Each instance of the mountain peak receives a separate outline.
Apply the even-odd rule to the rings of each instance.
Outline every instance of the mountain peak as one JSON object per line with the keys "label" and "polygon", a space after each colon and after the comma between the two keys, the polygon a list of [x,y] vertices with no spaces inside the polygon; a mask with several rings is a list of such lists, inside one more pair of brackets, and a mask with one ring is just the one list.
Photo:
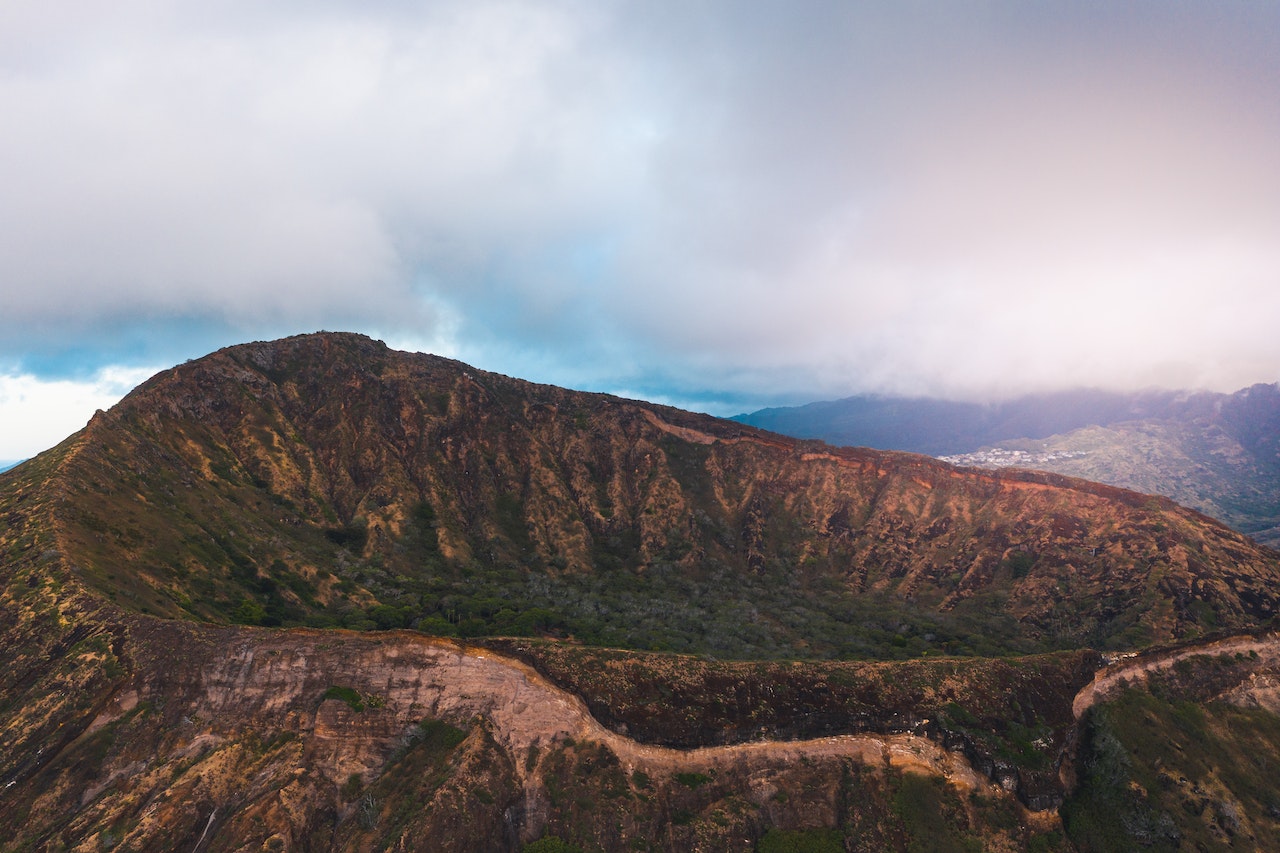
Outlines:
{"label": "mountain peak", "polygon": [[[464,634],[546,629],[618,645],[712,651],[720,655],[888,654],[1133,645],[1269,618],[1277,595],[1275,556],[1225,528],[1165,500],[1057,475],[965,471],[926,457],[795,440],[730,421],[635,401],[524,382],[436,356],[399,352],[364,336],[326,332],[227,348],[152,377],[87,430],[59,474],[67,499],[60,533],[94,587],[157,613],[217,621],[422,628]],[[650,609],[663,600],[667,615],[617,621],[600,615]],[[904,646],[889,642],[907,624]]]}

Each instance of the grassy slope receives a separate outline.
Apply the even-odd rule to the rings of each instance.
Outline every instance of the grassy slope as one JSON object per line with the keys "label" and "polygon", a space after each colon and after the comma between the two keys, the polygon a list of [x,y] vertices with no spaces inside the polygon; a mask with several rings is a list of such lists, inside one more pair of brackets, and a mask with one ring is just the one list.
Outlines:
{"label": "grassy slope", "polygon": [[1083,851],[1120,851],[1136,849],[1177,850],[1280,849],[1280,796],[1274,783],[1275,768],[1280,766],[1280,715],[1262,708],[1239,707],[1213,698],[1215,683],[1249,678],[1249,660],[1203,656],[1180,662],[1175,671],[1155,679],[1148,690],[1131,689],[1113,701],[1093,708],[1085,718],[1081,738],[1079,786],[1062,810],[1067,830]]}

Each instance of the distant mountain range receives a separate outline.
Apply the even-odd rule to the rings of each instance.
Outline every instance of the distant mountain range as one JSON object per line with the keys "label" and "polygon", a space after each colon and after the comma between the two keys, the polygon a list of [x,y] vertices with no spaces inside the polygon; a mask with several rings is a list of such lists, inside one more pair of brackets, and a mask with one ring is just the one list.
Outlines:
{"label": "distant mountain range", "polygon": [[1056,472],[1168,497],[1218,519],[1264,543],[1280,546],[1280,386],[1259,384],[1232,394],[1151,391],[1127,394],[1087,390],[1028,396],[988,405],[919,398],[863,396],[796,407],[767,409],[734,418],[740,422],[802,438],[817,438],[834,444],[910,451],[937,456],[958,465],[985,467],[1022,467]]}

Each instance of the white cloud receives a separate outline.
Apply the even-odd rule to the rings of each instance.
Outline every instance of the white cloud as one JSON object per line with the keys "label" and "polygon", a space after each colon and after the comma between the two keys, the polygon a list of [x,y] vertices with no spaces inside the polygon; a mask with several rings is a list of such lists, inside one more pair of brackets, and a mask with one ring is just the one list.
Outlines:
{"label": "white cloud", "polygon": [[325,327],[370,331],[406,344],[444,341],[451,354],[529,378],[598,387],[667,387],[667,393],[808,391],[830,395],[873,389],[978,395],[1066,384],[1196,383],[1222,388],[1280,378],[1280,339],[1257,317],[1275,317],[1280,266],[1280,118],[1274,108],[1280,59],[1268,36],[1280,22],[1280,7],[1184,3],[990,5],[812,3],[800,11],[772,3],[530,2],[183,4],[164,0],[54,4],[17,1],[0,10],[0,150],[0,358],[124,358],[138,341],[161,340],[177,361],[193,327],[217,327],[219,342]]}
{"label": "white cloud", "polygon": [[154,373],[156,369],[108,367],[100,370],[92,378],[85,380],[43,380],[29,374],[0,374],[0,460],[16,460],[28,458],[52,447],[83,427],[97,410],[109,408],[130,390]]}

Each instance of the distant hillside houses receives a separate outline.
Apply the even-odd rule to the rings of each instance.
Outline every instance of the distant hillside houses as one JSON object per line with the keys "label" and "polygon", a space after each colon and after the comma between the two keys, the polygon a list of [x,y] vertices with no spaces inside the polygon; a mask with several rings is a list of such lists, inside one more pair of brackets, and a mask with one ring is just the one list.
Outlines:
{"label": "distant hillside houses", "polygon": [[1084,451],[1029,451],[999,448],[989,448],[967,453],[937,457],[941,460],[960,467],[997,468],[1037,468],[1051,462],[1080,458],[1088,454]]}

